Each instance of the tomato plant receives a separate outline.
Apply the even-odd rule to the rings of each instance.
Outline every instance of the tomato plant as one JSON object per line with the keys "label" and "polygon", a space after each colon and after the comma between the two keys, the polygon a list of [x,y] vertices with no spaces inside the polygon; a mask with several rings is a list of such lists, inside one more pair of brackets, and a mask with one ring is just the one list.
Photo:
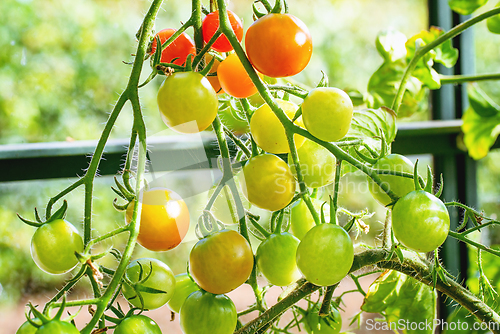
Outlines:
{"label": "tomato plant", "polygon": [[296,259],[298,268],[309,282],[321,286],[329,286],[337,283],[345,277],[351,268],[354,256],[353,244],[349,235],[343,228],[333,224],[325,223],[316,226],[309,230],[302,239],[297,249]]}
{"label": "tomato plant", "polygon": [[398,200],[394,206],[392,212],[392,224],[395,237],[404,245],[409,248],[418,252],[431,252],[444,243],[448,235],[450,228],[450,219],[448,211],[442,201],[433,195],[423,190],[416,190],[409,193]]}
{"label": "tomato plant", "polygon": [[68,322],[55,319],[43,324],[38,329],[36,332],[38,334],[80,334],[80,333],[76,327],[72,324]]}
{"label": "tomato plant", "polygon": [[[137,240],[144,248],[154,251],[165,251],[174,248],[180,244],[188,231],[190,218],[188,209],[186,204],[178,194],[171,190],[164,188],[154,188],[143,192],[140,230]],[[131,222],[135,201],[132,201],[127,208],[126,215],[127,222]]]}
{"label": "tomato plant", "polygon": [[[300,168],[304,182],[308,187],[315,188],[320,188],[333,182],[335,178],[336,162],[336,157],[324,147],[310,140],[306,139],[302,145],[297,150]],[[292,172],[296,175],[295,167],[292,163],[291,155],[289,154],[288,159]]]}
{"label": "tomato plant", "polygon": [[162,334],[161,330],[157,323],[153,320],[145,315],[140,314],[130,316],[122,320],[119,325],[115,328],[114,333],[117,334]]}
{"label": "tomato plant", "polygon": [[208,80],[199,73],[191,72],[176,72],[164,80],[158,92],[157,101],[161,117],[166,125],[176,131],[183,133],[194,133],[202,131],[209,127],[217,115],[218,100],[216,93]]}
{"label": "tomato plant", "polygon": [[[160,60],[161,63],[173,63],[179,65],[183,65],[186,61],[188,55],[192,53],[193,57],[196,53],[196,49],[194,43],[190,37],[187,34],[183,33],[178,37],[171,43],[163,49]],[[162,44],[166,42],[176,31],[175,29],[163,29],[156,34],[153,40],[151,48],[151,55],[155,52],[157,47],[156,36],[159,37]]]}
{"label": "tomato plant", "polygon": [[[286,153],[290,152],[284,127],[271,109],[267,104],[264,104],[256,110],[252,116],[250,123],[250,129],[252,136],[258,145],[267,152],[277,154]],[[288,118],[293,119],[298,107],[297,105],[290,101],[276,100],[277,104],[283,109]],[[305,138],[298,135],[294,135],[295,144],[297,148],[301,147],[305,140]],[[300,116],[294,123],[303,127],[304,125]]]}
{"label": "tomato plant", "polygon": [[78,260],[74,252],[83,252],[83,241],[76,228],[70,223],[62,219],[57,219],[44,224],[37,229],[32,238],[31,243],[31,252],[33,259],[39,268],[48,273],[53,274],[62,274],[68,272],[78,264]]}
{"label": "tomato plant", "polygon": [[257,93],[257,89],[237,55],[233,53],[227,56],[219,65],[217,71],[217,75],[221,86],[225,93],[237,98],[247,98]]}
{"label": "tomato plant", "polygon": [[235,306],[231,299],[224,295],[215,295],[211,293],[203,291],[198,291],[190,294],[182,306],[180,312],[180,324],[184,334],[203,334],[207,333],[222,334],[229,334],[233,333],[236,327],[237,319],[237,315]]}
{"label": "tomato plant", "polygon": [[183,273],[175,276],[175,281],[176,281],[174,293],[172,297],[168,303],[169,308],[174,312],[179,313],[182,306],[187,297],[192,293],[199,290],[199,289],[195,282],[191,279],[187,273]]}
{"label": "tomato plant", "polygon": [[143,309],[155,309],[161,307],[171,299],[174,293],[176,280],[172,271],[166,264],[156,259],[150,258],[143,258],[132,261],[128,266],[125,276],[130,283],[124,283],[122,289],[124,295],[133,306]]}
{"label": "tomato plant", "polygon": [[273,211],[280,210],[289,204],[293,197],[295,192],[295,180],[288,165],[282,160],[275,155],[265,154],[251,158],[243,168],[242,190],[249,202],[261,208]]}
{"label": "tomato plant", "polygon": [[327,142],[336,141],[344,137],[348,132],[353,114],[353,105],[349,96],[343,91],[337,88],[327,87],[321,87],[311,90],[305,99],[302,105],[302,115],[305,126],[308,131],[315,136],[320,139]]}
{"label": "tomato plant", "polygon": [[258,267],[264,276],[271,284],[279,286],[286,286],[298,280],[301,276],[296,263],[295,256],[299,240],[291,234],[287,232],[283,232],[281,233],[274,233],[259,245],[256,254],[256,262]]}
{"label": "tomato plant", "polygon": [[248,29],[245,36],[245,46],[248,57],[253,66],[261,73],[270,77],[286,77],[294,75],[302,71],[308,64],[312,54],[312,39],[309,31],[306,25],[296,17],[290,14],[268,14],[255,21]]}
{"label": "tomato plant", "polygon": [[195,282],[203,289],[214,294],[221,294],[229,292],[235,289],[244,283],[249,277],[252,271],[254,262],[253,253],[248,242],[242,235],[235,231],[231,230],[222,230],[209,235],[198,242],[191,251],[189,258],[189,267],[190,273]]}
{"label": "tomato plant", "polygon": [[[203,38],[205,43],[209,43],[208,42],[219,28],[219,10],[212,12],[205,17],[202,24]],[[231,26],[239,42],[241,42],[243,35],[243,25],[240,18],[232,11],[228,10],[227,13],[229,20]],[[212,49],[219,52],[228,52],[233,50],[232,46],[226,36],[222,35],[216,39],[212,46]]]}

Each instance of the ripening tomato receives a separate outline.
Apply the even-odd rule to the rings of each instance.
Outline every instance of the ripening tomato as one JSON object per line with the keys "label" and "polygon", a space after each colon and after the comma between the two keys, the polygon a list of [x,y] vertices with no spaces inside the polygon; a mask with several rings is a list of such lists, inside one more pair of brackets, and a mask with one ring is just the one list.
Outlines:
{"label": "ripening tomato", "polygon": [[[131,286],[125,283],[123,284],[122,289],[124,295],[132,305],[136,307],[150,310],[158,308],[162,306],[170,300],[174,293],[176,280],[172,271],[165,263],[153,258],[143,258],[132,261],[127,267],[126,276],[129,281],[135,285],[135,289]],[[154,292],[150,291],[151,289],[158,290]]]}
{"label": "ripening tomato", "polygon": [[235,231],[231,230],[222,230],[209,235],[201,240],[192,248],[189,258],[189,265],[190,273],[195,282],[203,289],[214,294],[221,294],[229,292],[235,289],[244,283],[249,277],[253,269],[254,259],[252,250],[248,242],[242,235]]}
{"label": "ripening tomato", "polygon": [[302,105],[302,116],[306,128],[311,134],[320,139],[327,142],[336,141],[344,137],[347,133],[349,129],[353,114],[353,105],[351,100],[347,93],[337,88],[327,87],[318,87],[309,92]]}
{"label": "ripening tomato", "polygon": [[75,227],[70,223],[62,219],[57,219],[44,224],[37,229],[32,238],[31,243],[31,254],[34,261],[40,269],[51,274],[62,274],[68,272],[76,266],[78,262],[75,252],[83,253],[83,240]]}
{"label": "ripening tomato", "polygon": [[122,320],[118,326],[114,329],[114,334],[162,334],[161,330],[157,323],[153,320],[145,315],[140,314],[130,316]]}
{"label": "ripening tomato", "polygon": [[[219,11],[217,10],[207,15],[204,19],[202,24],[203,38],[205,43],[208,43],[219,27]],[[227,10],[227,14],[232,28],[239,42],[241,42],[243,35],[243,26],[240,18],[236,14],[229,10]],[[212,46],[212,49],[219,52],[228,52],[233,50],[232,46],[226,36],[222,35],[217,39]]]}
{"label": "ripening tomato", "polygon": [[275,155],[267,154],[252,157],[243,168],[243,173],[244,179],[241,180],[243,193],[250,203],[267,210],[274,211],[282,209],[288,205],[292,199],[295,193],[296,182],[288,165],[281,159]]}
{"label": "ripening tomato", "polygon": [[[139,234],[137,240],[139,244],[147,249],[154,251],[165,251],[174,248],[180,244],[188,231],[190,219],[189,212],[186,204],[178,194],[171,190],[164,188],[154,188],[143,192],[141,217]],[[129,224],[132,218],[135,201],[132,201],[127,208],[126,215],[126,220]]]}
{"label": "ripening tomato", "polygon": [[329,286],[340,282],[349,272],[352,266],[354,255],[354,251],[353,244],[348,233],[341,227],[337,225],[329,223],[324,223],[314,227],[308,231],[301,241],[297,249],[297,266],[307,280],[313,284],[321,286]]}
{"label": "ripening tomato", "polygon": [[[189,54],[196,55],[196,48],[194,43],[190,37],[187,34],[183,33],[178,37],[163,50],[160,60],[161,63],[173,63],[179,65],[183,65],[185,62]],[[175,29],[163,29],[156,34],[154,39],[152,43],[151,55],[156,51],[156,36],[159,36],[160,40],[162,44],[170,38],[176,31]],[[173,59],[178,58],[175,60]]]}
{"label": "ripening tomato", "polygon": [[[306,186],[313,188],[319,188],[327,185],[335,181],[336,160],[335,156],[325,148],[319,144],[310,140],[306,139],[302,146],[297,149],[297,152],[299,160],[301,173]],[[293,163],[290,153],[288,157],[288,162],[294,175],[296,175],[295,166]]]}
{"label": "ripening tomato", "polygon": [[[250,125],[250,130],[253,138],[260,147],[267,152],[275,154],[289,153],[290,151],[284,127],[283,126],[268,104],[264,104],[252,114]],[[293,119],[298,107],[295,103],[277,99],[276,102],[285,113],[289,119]],[[295,146],[298,148],[302,146],[306,138],[295,134],[294,136]],[[294,123],[297,125],[304,127],[301,116]]]}
{"label": "ripening tomato", "polygon": [[312,39],[309,31],[306,25],[295,16],[288,14],[268,14],[258,19],[248,28],[245,38],[245,46],[248,57],[253,66],[261,73],[270,77],[286,77],[294,75],[300,72],[307,66],[312,54]]}
{"label": "ripening tomato", "polygon": [[404,245],[409,248],[418,252],[431,252],[444,243],[448,235],[450,228],[450,220],[448,210],[442,201],[434,195],[422,190],[410,192],[398,200],[394,206],[392,212],[392,225],[395,237]]}
{"label": "ripening tomato", "polygon": [[157,101],[161,117],[167,126],[178,132],[185,133],[195,133],[200,132],[209,127],[216,117],[218,108],[218,99],[216,93],[207,79],[199,73],[193,72],[176,72],[166,78],[160,87],[157,97]]}
{"label": "ripening tomato", "polygon": [[[215,58],[213,65],[209,72],[209,74],[216,74],[214,75],[207,75],[206,77],[217,94],[223,94],[224,92],[220,84],[219,79],[217,75],[218,66],[219,66],[220,62],[219,60]],[[213,57],[209,54],[208,53],[205,57],[205,63],[208,64],[212,61]]]}
{"label": "ripening tomato", "polygon": [[188,296],[192,293],[199,290],[199,288],[195,282],[191,279],[187,273],[183,273],[175,276],[176,283],[174,293],[172,297],[168,303],[169,308],[174,312],[179,313],[182,306]]}
{"label": "ripening tomato", "polygon": [[235,330],[237,322],[237,314],[235,305],[229,297],[220,294],[218,295],[203,291],[198,291],[190,294],[182,306],[180,312],[180,326],[184,334],[205,334],[209,333],[218,334],[232,334]]}
{"label": "ripening tomato", "polygon": [[221,86],[225,93],[237,98],[246,98],[258,92],[257,89],[242,64],[237,55],[234,53],[226,57],[220,64],[217,71],[217,75]]}

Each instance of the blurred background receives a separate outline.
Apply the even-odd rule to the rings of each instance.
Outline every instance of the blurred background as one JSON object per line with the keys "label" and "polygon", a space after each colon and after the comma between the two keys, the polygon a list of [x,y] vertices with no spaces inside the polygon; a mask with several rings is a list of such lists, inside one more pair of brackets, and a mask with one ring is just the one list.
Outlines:
{"label": "blurred background", "polygon": [[[110,111],[127,82],[130,66],[124,63],[132,60],[136,44],[135,36],[150,1],[124,0],[1,0],[0,5],[0,145],[39,142],[97,140]],[[289,0],[290,11],[306,23],[313,37],[314,51],[309,66],[293,79],[313,87],[320,81],[323,70],[329,77],[331,86],[365,92],[369,78],[382,62],[374,43],[379,31],[392,27],[409,37],[428,27],[428,4],[426,0],[319,0],[313,1]],[[39,270],[31,259],[29,242],[35,229],[20,222],[15,213],[32,220],[34,208],[44,208],[48,200],[76,179],[52,179],[48,180],[0,183],[0,328],[12,334],[24,320],[25,303],[30,300],[43,305],[71,275],[49,275]],[[359,242],[371,244],[375,243],[386,211],[370,197],[364,175],[349,174],[344,177],[340,205],[352,211],[367,210],[377,213],[365,222],[371,226],[370,234],[360,237]],[[489,156],[479,161],[478,180],[479,209],[494,217],[500,213],[500,152],[491,152]],[[191,228],[187,238],[179,247],[171,251],[154,254],[138,246],[134,257],[158,257],[170,265],[175,274],[185,272],[187,256],[196,239],[192,229],[209,195],[205,192],[186,198],[191,214]],[[96,180],[94,208],[94,234],[105,232],[124,224],[124,214],[115,210],[111,204],[116,195],[111,191],[112,177],[101,177]],[[500,72],[500,37],[488,33],[483,22],[474,29],[476,73]],[[153,135],[166,130],[158,115],[155,94],[163,79],[159,77],[139,91],[149,134]],[[190,1],[170,0],[163,4],[156,23],[156,31],[166,28],[176,28],[190,16]],[[83,190],[79,189],[67,196],[69,207],[67,219],[81,230],[83,207]],[[199,170],[172,175],[170,188],[190,190],[205,174]],[[117,139],[128,138],[132,122],[131,109],[127,104],[110,136]],[[252,23],[251,0],[232,0],[228,6],[243,19],[245,30]],[[349,318],[358,312],[362,300],[361,296],[347,295],[343,329],[348,329]],[[172,328],[171,334],[178,331],[177,321],[170,323],[170,310],[165,306],[151,315],[164,329]],[[247,286],[230,293],[240,311],[253,302]],[[488,81],[480,85],[492,98],[499,96],[500,84]],[[430,107],[402,121],[406,122],[430,119]],[[89,286],[78,284],[71,298],[82,298],[87,295]],[[102,245],[103,249],[112,244],[119,248],[125,239],[117,237]],[[423,168],[433,160],[430,156],[419,156]],[[342,282],[341,290],[351,290],[353,282]],[[104,264],[112,266],[115,261],[109,256],[103,259]],[[150,74],[147,63],[143,72],[144,80]],[[276,301],[279,289],[268,295]],[[266,212],[258,212],[267,220]]]}

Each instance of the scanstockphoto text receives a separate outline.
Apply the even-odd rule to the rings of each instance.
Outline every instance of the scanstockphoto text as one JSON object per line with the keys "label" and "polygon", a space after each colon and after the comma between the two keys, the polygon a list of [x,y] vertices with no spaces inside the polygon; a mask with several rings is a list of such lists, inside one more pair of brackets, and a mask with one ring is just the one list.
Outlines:
{"label": "scanstockphoto text", "polygon": [[425,331],[438,329],[441,331],[452,331],[456,330],[465,331],[487,330],[498,331],[500,328],[500,324],[493,322],[485,323],[487,322],[472,322],[460,321],[460,319],[456,319],[456,321],[449,322],[442,319],[427,320],[419,322],[414,322],[400,318],[397,322],[389,322],[379,319],[367,319],[365,323],[365,329],[369,331],[389,330],[392,331],[407,331],[409,330],[414,331],[418,330],[421,331]]}

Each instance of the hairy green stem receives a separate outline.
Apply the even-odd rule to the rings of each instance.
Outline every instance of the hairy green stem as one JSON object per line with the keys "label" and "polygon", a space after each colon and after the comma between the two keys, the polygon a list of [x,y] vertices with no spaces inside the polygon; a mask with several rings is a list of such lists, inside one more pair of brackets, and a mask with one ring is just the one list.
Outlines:
{"label": "hairy green stem", "polygon": [[489,74],[469,75],[440,75],[440,81],[442,85],[445,84],[459,84],[469,82],[485,81],[492,80],[500,80],[500,73],[493,73]]}

